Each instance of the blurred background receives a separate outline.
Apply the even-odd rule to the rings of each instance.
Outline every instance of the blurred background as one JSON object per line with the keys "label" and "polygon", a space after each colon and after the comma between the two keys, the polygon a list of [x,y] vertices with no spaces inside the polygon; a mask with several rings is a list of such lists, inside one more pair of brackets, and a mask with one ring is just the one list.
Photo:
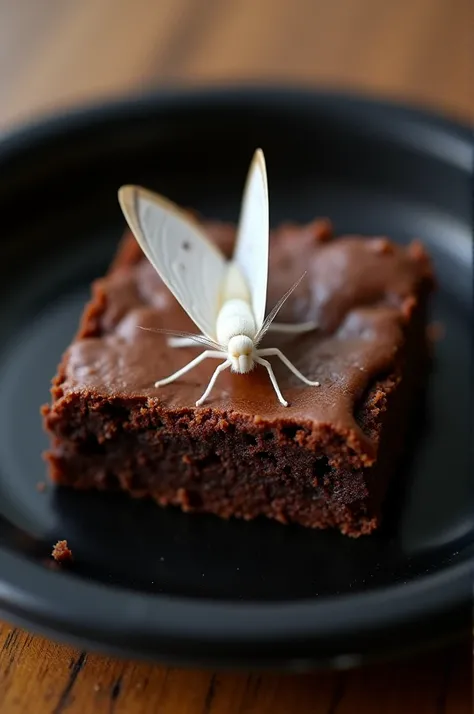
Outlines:
{"label": "blurred background", "polygon": [[89,101],[170,84],[225,83],[246,80],[263,80],[347,88],[434,107],[463,120],[474,120],[474,0],[266,0],[53,0],[0,0],[0,130],[36,115]]}

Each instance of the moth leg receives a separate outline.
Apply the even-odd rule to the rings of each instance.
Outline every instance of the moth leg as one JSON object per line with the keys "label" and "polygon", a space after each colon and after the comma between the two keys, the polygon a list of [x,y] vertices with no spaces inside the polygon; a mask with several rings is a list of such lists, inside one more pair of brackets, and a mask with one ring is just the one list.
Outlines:
{"label": "moth leg", "polygon": [[185,337],[170,337],[167,341],[169,347],[175,348],[188,347],[194,347],[199,346],[199,343],[195,340]]}
{"label": "moth leg", "polygon": [[284,399],[279,388],[277,381],[270,363],[266,360],[261,358],[260,356],[255,357],[255,361],[260,364],[266,368],[268,373],[274,389],[280,402],[284,407],[288,407],[288,402]]}
{"label": "moth leg", "polygon": [[226,360],[225,362],[218,366],[214,372],[208,385],[205,391],[198,401],[196,402],[196,406],[200,406],[204,402],[214,386],[215,383],[219,374],[230,366],[230,361]]}
{"label": "moth leg", "polygon": [[302,381],[306,384],[310,386],[320,386],[320,383],[317,381],[312,381],[305,377],[292,363],[278,348],[267,348],[265,349],[258,350],[258,355],[269,356],[277,356],[288,368],[291,371]]}
{"label": "moth leg", "polygon": [[192,369],[205,359],[210,358],[216,358],[225,359],[225,353],[216,351],[206,350],[199,355],[185,366],[168,377],[158,381],[155,383],[155,387],[164,386],[174,381]]}
{"label": "moth leg", "polygon": [[302,323],[296,324],[287,323],[289,324],[282,323],[278,323],[272,322],[268,328],[268,332],[282,333],[293,334],[299,334],[311,331],[317,328],[317,323],[310,321]]}

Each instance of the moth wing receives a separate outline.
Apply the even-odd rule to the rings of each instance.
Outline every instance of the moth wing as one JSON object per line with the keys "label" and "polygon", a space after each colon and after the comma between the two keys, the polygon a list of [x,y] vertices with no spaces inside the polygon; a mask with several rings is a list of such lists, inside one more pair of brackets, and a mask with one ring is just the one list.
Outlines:
{"label": "moth wing", "polygon": [[258,330],[263,324],[265,316],[268,272],[269,238],[269,212],[267,179],[265,161],[262,150],[258,149],[255,153],[250,167],[245,186],[233,260],[237,264],[247,283],[251,296],[252,309]]}
{"label": "moth wing", "polygon": [[227,267],[227,263],[223,255],[192,220],[173,203],[155,193],[136,186],[123,186],[119,191],[119,202],[129,226],[146,256],[168,288],[204,335],[213,340],[216,338],[216,324],[220,303],[220,298]]}

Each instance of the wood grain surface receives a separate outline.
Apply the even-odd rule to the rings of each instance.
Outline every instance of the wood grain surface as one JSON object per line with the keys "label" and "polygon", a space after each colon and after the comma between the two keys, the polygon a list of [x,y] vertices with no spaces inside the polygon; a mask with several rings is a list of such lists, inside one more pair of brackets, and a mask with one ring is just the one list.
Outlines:
{"label": "wood grain surface", "polygon": [[16,629],[0,625],[0,711],[4,714],[22,713],[45,714],[213,714],[470,714],[471,670],[469,644],[389,665],[376,665],[348,672],[319,672],[302,675],[243,673],[218,673],[182,670],[106,658],[59,645]]}
{"label": "wood grain surface", "polygon": [[[470,0],[290,0],[69,0],[0,0],[0,130],[42,113],[157,85],[268,80],[350,88],[432,106],[465,120],[474,120],[474,3]],[[389,665],[378,665],[345,673],[319,673],[297,676],[248,673],[228,674],[187,671],[111,659],[61,646],[0,622],[0,713],[5,714],[113,713],[118,714],[288,714],[468,714],[471,710],[471,648],[469,644]]]}

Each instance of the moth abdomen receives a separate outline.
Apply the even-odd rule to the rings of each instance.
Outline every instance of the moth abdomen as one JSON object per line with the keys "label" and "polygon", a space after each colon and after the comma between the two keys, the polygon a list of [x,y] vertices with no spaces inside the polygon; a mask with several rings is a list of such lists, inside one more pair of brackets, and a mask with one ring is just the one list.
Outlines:
{"label": "moth abdomen", "polygon": [[225,302],[220,310],[218,314],[216,326],[216,334],[218,343],[224,347],[228,345],[230,339],[235,336],[239,335],[243,335],[253,340],[256,334],[257,330],[252,310],[248,302],[240,299],[233,299]]}

